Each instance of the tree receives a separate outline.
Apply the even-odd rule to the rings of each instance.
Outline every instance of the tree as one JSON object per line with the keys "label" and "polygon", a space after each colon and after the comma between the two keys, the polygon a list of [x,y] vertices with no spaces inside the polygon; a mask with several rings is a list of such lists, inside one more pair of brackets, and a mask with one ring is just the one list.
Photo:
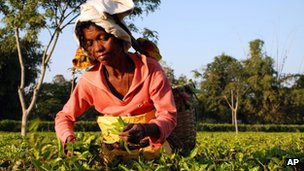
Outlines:
{"label": "tree", "polygon": [[[21,135],[26,136],[26,130],[28,117],[36,102],[38,94],[44,79],[46,68],[55,49],[59,37],[62,32],[68,25],[72,23],[79,14],[77,12],[81,3],[82,3],[86,0],[60,0],[56,1],[38,0],[26,0],[22,1],[10,0],[0,1],[1,12],[4,16],[3,19],[5,25],[5,29],[14,33],[17,51],[20,67],[20,84],[18,88],[18,94],[22,111],[22,118]],[[25,71],[25,60],[29,56],[24,55],[21,40],[24,39],[30,42],[34,42],[38,43],[38,38],[39,32],[43,29],[47,29],[50,34],[50,39],[44,47],[41,57],[41,65],[39,79],[29,89],[33,90],[27,103],[25,96],[27,88],[25,82],[26,78]],[[160,0],[149,0],[145,1],[137,0],[135,2],[136,7],[132,16],[139,16],[144,12],[148,13],[153,11],[160,5]]]}
{"label": "tree", "polygon": [[235,126],[236,133],[238,133],[238,128],[237,123],[238,123],[237,119],[237,115],[238,111],[241,101],[241,95],[242,97],[245,91],[244,80],[243,74],[244,70],[243,67],[239,61],[229,56],[223,55],[220,57],[224,59],[222,60],[227,62],[224,67],[226,72],[228,72],[227,77],[227,84],[224,88],[223,92],[222,93],[224,98],[231,110],[231,121]]}
{"label": "tree", "polygon": [[[150,13],[155,12],[155,10],[157,10],[161,2],[161,0],[133,0],[135,6],[133,12],[129,15],[129,19],[133,21],[134,21],[136,17],[139,17],[143,15],[143,14],[147,14],[146,15]],[[145,38],[149,39],[155,43],[157,43],[158,39],[158,32],[156,31],[150,30],[149,28],[145,28],[141,29],[136,26],[132,23],[131,22],[127,22],[129,27],[131,31],[141,34],[143,38]]]}
{"label": "tree", "polygon": [[[17,120],[21,118],[17,115],[21,112],[21,108],[18,97],[18,93],[16,91],[20,82],[20,73],[17,55],[17,52],[15,44],[15,40],[12,32],[7,31],[4,29],[0,28],[0,78],[1,82],[0,87],[0,101],[1,105],[0,112],[0,119],[12,119]],[[28,56],[28,58],[24,61],[25,65],[25,73],[27,76],[24,83],[27,88],[29,85],[34,83],[38,73],[37,70],[41,62],[42,61],[38,60],[42,52],[40,45],[24,39],[20,41],[22,45],[23,50],[22,51],[24,56]],[[24,95],[27,96],[29,92]]]}
{"label": "tree", "polygon": [[[20,2],[13,0],[7,0],[1,4],[1,11],[4,15],[4,21],[7,30],[12,30],[14,33],[20,67],[20,83],[18,91],[22,112],[22,118],[21,135],[25,137],[26,133],[27,123],[28,117],[36,102],[38,93],[40,89],[44,79],[46,68],[56,46],[59,36],[64,28],[72,22],[77,15],[73,15],[79,6],[79,1],[50,1],[50,2],[43,0],[25,0]],[[38,42],[38,35],[41,29],[48,29],[50,34],[50,38],[47,44],[43,50],[43,54],[41,56],[41,65],[39,78],[33,87],[33,92],[28,103],[26,102],[25,95],[25,78],[24,61],[28,56],[22,56],[21,35],[26,40],[33,42]],[[41,7],[45,11],[40,12]],[[50,22],[46,22],[45,20],[50,20]]]}
{"label": "tree", "polygon": [[278,94],[279,96],[278,88],[279,90],[279,85],[276,79],[277,77],[277,73],[274,69],[273,64],[274,63],[272,58],[268,56],[263,51],[263,47],[264,43],[261,39],[257,39],[249,42],[250,48],[250,58],[244,61],[243,61],[246,73],[246,86],[248,87],[248,91],[244,102],[246,111],[250,118],[249,117],[250,122],[254,122],[258,121],[263,123],[270,122],[279,122],[282,118],[282,114],[279,112],[280,104],[278,100],[279,99]]}
{"label": "tree", "polygon": [[293,88],[303,89],[304,87],[304,75],[302,74],[296,74],[292,76],[296,78],[296,79],[294,83]]}
{"label": "tree", "polygon": [[280,112],[284,114],[283,115],[284,119],[281,120],[281,123],[297,124],[303,124],[304,120],[304,75],[302,74],[285,74],[280,77],[281,79],[279,80],[281,85],[279,90]]}
{"label": "tree", "polygon": [[240,100],[244,89],[242,73],[243,72],[243,68],[240,62],[234,58],[224,54],[215,57],[214,62],[207,64],[206,68],[202,74],[195,70],[196,76],[202,77],[202,81],[200,85],[203,95],[201,95],[204,104],[207,111],[211,111],[212,115],[218,115],[216,119],[224,121],[227,119],[227,114],[228,110],[227,103],[231,111],[231,122],[235,125],[236,131],[238,131],[237,124],[237,114],[239,107]]}
{"label": "tree", "polygon": [[[67,81],[63,76],[64,75],[57,75],[53,77],[53,82],[49,83],[43,83],[41,87],[40,93],[38,95],[37,101],[30,117],[30,119],[35,119],[39,118],[40,120],[53,121],[57,112],[61,110],[66,102],[67,102],[70,96],[70,91],[72,83],[71,81]],[[79,120],[96,120],[96,117],[99,115],[97,111],[93,107],[86,111],[85,114],[80,117]]]}
{"label": "tree", "polygon": [[38,95],[37,101],[34,108],[32,113],[31,118],[38,118],[42,120],[54,120],[55,116],[55,115],[58,111],[62,109],[63,106],[69,98],[70,94],[71,82],[65,80],[65,78],[61,75],[56,75],[54,78],[52,83],[43,83],[41,87],[40,93]]}
{"label": "tree", "polygon": [[161,60],[160,63],[163,69],[166,74],[166,78],[167,77],[169,81],[172,86],[176,84],[176,79],[174,73],[174,69],[168,65],[165,61]]}
{"label": "tree", "polygon": [[172,87],[180,86],[185,85],[189,82],[186,76],[182,74],[177,78],[176,77],[174,71],[175,70],[164,61],[162,59],[160,62],[163,69],[166,74],[167,77]]}

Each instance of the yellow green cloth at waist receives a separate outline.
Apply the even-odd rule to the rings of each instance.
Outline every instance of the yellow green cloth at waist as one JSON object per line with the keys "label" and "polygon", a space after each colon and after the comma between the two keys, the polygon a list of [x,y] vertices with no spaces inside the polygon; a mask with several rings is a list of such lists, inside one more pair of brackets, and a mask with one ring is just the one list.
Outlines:
{"label": "yellow green cloth at waist", "polygon": [[132,116],[100,116],[97,118],[97,122],[102,132],[103,140],[104,138],[105,142],[113,143],[119,141],[119,138],[118,133],[113,130],[116,125],[119,125],[118,121],[119,117],[126,123],[148,123],[151,119],[155,118],[155,110],[150,111],[150,112],[138,115]]}

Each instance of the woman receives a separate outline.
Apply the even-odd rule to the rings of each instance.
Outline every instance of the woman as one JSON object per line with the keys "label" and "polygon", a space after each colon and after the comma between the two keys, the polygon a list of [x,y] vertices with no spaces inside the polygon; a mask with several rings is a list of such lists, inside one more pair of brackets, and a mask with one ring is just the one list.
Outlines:
{"label": "woman", "polygon": [[[148,138],[149,142],[149,151],[153,153],[159,152],[160,147],[166,145],[166,139],[170,134],[176,125],[176,110],[170,84],[164,72],[158,62],[154,59],[146,57],[146,56],[128,52],[131,43],[129,35],[118,25],[110,14],[98,11],[95,1],[90,1],[81,6],[81,14],[76,24],[75,33],[77,39],[80,45],[90,56],[96,60],[95,66],[88,71],[84,73],[78,82],[69,100],[61,111],[56,115],[55,122],[55,129],[58,136],[64,144],[75,140],[75,136],[73,132],[73,126],[77,118],[87,109],[92,106],[103,115],[103,121],[120,118],[119,116],[130,119],[141,117],[141,121],[137,122],[130,121],[119,135],[119,138],[128,143],[135,144],[140,144]],[[124,151],[118,149],[117,155],[129,155]],[[119,13],[126,15],[126,9],[124,9]],[[104,148],[104,150],[114,150],[111,148]],[[136,148],[138,152],[142,148]],[[102,128],[103,123],[99,123]]]}

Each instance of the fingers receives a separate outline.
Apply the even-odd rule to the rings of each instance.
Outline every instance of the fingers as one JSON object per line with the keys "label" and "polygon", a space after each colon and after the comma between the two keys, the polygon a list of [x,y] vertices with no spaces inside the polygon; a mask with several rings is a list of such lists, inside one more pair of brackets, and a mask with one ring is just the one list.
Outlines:
{"label": "fingers", "polygon": [[150,145],[150,142],[148,138],[144,138],[146,139],[142,139],[139,143],[139,144],[141,148],[146,147]]}
{"label": "fingers", "polygon": [[67,137],[66,142],[67,143],[71,142],[75,142],[76,141],[76,137],[75,137],[72,135],[71,135]]}
{"label": "fingers", "polygon": [[128,141],[128,137],[130,133],[129,133],[132,128],[133,128],[134,124],[130,124],[126,125],[123,129],[123,132],[119,133],[120,138],[125,141],[127,142]]}
{"label": "fingers", "polygon": [[128,139],[127,141],[131,143],[138,144],[139,144],[140,141],[143,137],[144,139],[144,130],[142,126],[143,125],[137,124],[133,126],[131,130],[130,128]]}
{"label": "fingers", "polygon": [[65,142],[62,142],[62,144],[64,155],[65,153],[68,157],[72,156],[72,152],[71,152],[66,149],[67,145],[67,143],[75,143],[73,142],[77,141],[75,136],[71,135],[69,136],[68,136]]}
{"label": "fingers", "polygon": [[127,142],[133,143],[135,144],[139,144],[140,140],[145,137],[145,132],[143,126],[140,124],[130,124],[126,126],[125,127],[123,132],[119,134],[120,138]]}
{"label": "fingers", "polygon": [[127,125],[123,128],[123,132],[119,133],[119,136],[122,138],[127,138],[132,135],[137,133],[138,131],[136,127],[137,126],[133,124],[129,124]]}
{"label": "fingers", "polygon": [[129,124],[127,125],[123,128],[123,132],[124,132],[130,129],[135,125],[133,124]]}

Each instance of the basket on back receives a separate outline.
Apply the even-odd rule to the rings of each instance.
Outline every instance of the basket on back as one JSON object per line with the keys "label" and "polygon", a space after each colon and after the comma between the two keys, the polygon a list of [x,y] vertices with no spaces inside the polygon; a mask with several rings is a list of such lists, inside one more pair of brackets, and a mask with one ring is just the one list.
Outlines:
{"label": "basket on back", "polygon": [[173,93],[177,109],[177,125],[176,127],[171,134],[167,139],[170,144],[173,148],[175,150],[179,150],[183,153],[185,153],[189,151],[195,147],[196,141],[196,119],[195,112],[193,104],[193,93],[192,89],[194,85],[193,84],[189,84],[182,86],[174,88],[173,89]]}

